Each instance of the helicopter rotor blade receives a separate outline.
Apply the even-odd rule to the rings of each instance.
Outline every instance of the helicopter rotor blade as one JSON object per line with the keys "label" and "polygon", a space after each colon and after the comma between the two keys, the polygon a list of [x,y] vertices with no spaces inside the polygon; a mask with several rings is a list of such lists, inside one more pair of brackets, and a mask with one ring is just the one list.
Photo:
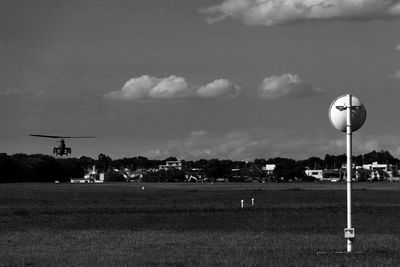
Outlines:
{"label": "helicopter rotor blade", "polygon": [[62,136],[44,135],[34,134],[30,134],[30,136],[38,137],[51,138],[61,139],[72,138],[96,138],[93,136]]}
{"label": "helicopter rotor blade", "polygon": [[93,136],[63,136],[65,137],[61,137],[64,138],[96,138]]}
{"label": "helicopter rotor blade", "polygon": [[30,134],[30,136],[39,137],[52,138],[54,138],[59,139],[64,137],[61,136],[46,135],[33,134]]}

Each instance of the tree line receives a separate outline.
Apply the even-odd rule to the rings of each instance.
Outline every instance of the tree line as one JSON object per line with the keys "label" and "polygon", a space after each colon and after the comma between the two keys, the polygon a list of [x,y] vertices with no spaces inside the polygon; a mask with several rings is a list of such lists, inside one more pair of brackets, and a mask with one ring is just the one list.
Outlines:
{"label": "tree line", "polygon": [[[156,169],[167,161],[177,160],[174,156],[161,160],[151,159],[141,156],[113,160],[109,155],[101,154],[95,159],[85,156],[78,158],[56,158],[48,155],[36,154],[17,154],[9,155],[0,152],[0,182],[52,182],[56,181],[65,182],[69,181],[71,177],[83,177],[87,169],[95,166],[101,172],[106,172],[109,181],[121,181],[125,179],[113,170],[127,168],[131,170],[144,169]],[[306,180],[305,169],[339,169],[346,161],[346,155],[327,155],[323,158],[311,157],[305,160],[296,160],[280,157],[265,159],[257,158],[253,161],[236,161],[224,159],[202,159],[191,161],[182,160],[184,170],[153,171],[145,175],[143,180],[149,182],[175,182],[184,181],[187,173],[194,169],[201,170],[202,174],[212,180],[219,178],[224,178],[237,181],[245,181],[245,177],[253,177],[268,178],[268,181],[276,181],[280,179],[285,182],[294,179]],[[353,162],[357,165],[369,164],[373,162],[392,164],[397,170],[400,160],[394,157],[387,151],[373,151],[363,155],[353,156]],[[275,164],[276,168],[270,177],[266,177],[266,173],[260,170],[267,164]],[[232,169],[239,170],[233,173]]]}

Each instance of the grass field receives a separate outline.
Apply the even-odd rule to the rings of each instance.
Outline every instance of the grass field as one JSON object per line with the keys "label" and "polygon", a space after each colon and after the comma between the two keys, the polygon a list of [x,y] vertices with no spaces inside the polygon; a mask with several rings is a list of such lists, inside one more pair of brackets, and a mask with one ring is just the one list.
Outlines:
{"label": "grass field", "polygon": [[[400,183],[359,183],[353,185],[353,223],[356,230],[355,251],[362,253],[334,253],[346,251],[343,229],[346,225],[346,197],[345,184],[132,184],[119,183],[111,184],[0,184],[0,266],[238,266],[400,266]],[[240,208],[240,199],[245,200],[245,208]],[[255,198],[255,206],[250,205],[251,198]]]}

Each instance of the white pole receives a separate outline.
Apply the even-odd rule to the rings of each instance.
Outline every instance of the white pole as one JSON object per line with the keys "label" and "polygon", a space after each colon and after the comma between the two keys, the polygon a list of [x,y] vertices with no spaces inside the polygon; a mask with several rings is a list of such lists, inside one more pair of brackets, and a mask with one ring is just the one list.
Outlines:
{"label": "white pole", "polygon": [[252,206],[254,206],[254,198],[251,199]]}
{"label": "white pole", "polygon": [[241,208],[245,207],[244,206],[244,200],[241,200]]}
{"label": "white pole", "polygon": [[[346,122],[347,142],[347,168],[346,166],[347,172],[347,227],[348,229],[352,228],[352,221],[351,217],[352,213],[352,207],[351,190],[352,184],[351,186],[352,178],[352,134],[351,123],[352,101],[352,95],[350,94],[349,93],[348,97],[347,118],[346,117],[347,123]],[[347,238],[347,252],[352,252],[352,240],[351,238]]]}

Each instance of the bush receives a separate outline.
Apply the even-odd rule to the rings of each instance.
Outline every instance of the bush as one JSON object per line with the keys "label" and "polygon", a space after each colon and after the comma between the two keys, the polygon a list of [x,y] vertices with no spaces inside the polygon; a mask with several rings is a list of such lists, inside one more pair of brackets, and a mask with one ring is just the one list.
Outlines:
{"label": "bush", "polygon": [[126,181],[126,180],[123,175],[119,172],[114,171],[110,171],[105,174],[105,181],[110,182],[119,182]]}
{"label": "bush", "polygon": [[186,179],[184,171],[180,170],[172,169],[168,170],[161,170],[156,172],[152,172],[146,173],[143,177],[143,181],[146,182],[182,182]]}

